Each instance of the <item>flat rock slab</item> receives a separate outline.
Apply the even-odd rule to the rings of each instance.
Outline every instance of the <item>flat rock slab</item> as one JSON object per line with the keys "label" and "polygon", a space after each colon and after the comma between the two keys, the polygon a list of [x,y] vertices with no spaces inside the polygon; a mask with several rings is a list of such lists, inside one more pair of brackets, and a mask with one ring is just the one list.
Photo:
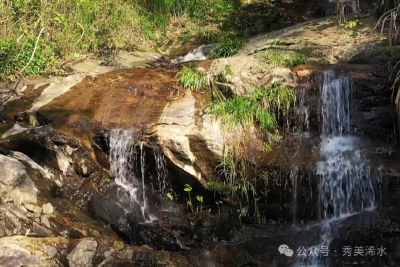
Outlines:
{"label": "flat rock slab", "polygon": [[40,109],[43,114],[53,120],[55,128],[78,127],[87,130],[93,126],[90,122],[99,121],[103,125],[112,127],[117,126],[123,128],[140,128],[140,126],[158,122],[164,108],[169,101],[175,100],[181,98],[184,94],[180,94],[174,72],[151,69],[146,69],[134,68],[136,69],[121,70],[112,72],[106,75],[101,75],[97,77],[87,77],[81,82],[62,95]]}
{"label": "flat rock slab", "polygon": [[[329,17],[327,18],[317,19],[254,37],[249,39],[245,46],[239,53],[244,55],[256,53],[258,51],[275,48],[290,50],[312,50],[312,57],[322,58],[324,62],[333,64],[347,61],[364,50],[369,49],[373,46],[382,42],[386,37],[373,30],[377,19],[370,17],[359,19],[359,25],[352,29],[339,28],[336,21],[336,17]],[[348,20],[356,19],[349,16]]]}

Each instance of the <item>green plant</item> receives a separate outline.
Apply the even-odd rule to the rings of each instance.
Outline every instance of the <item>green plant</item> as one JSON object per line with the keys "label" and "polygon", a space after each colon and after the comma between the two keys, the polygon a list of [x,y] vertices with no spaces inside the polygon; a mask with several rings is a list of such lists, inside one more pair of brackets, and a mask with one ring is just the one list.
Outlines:
{"label": "green plant", "polygon": [[282,51],[270,50],[266,50],[264,54],[261,54],[261,57],[273,66],[289,67],[292,68],[301,64],[306,64],[307,62],[308,56],[303,53],[299,52],[295,52],[291,53]]}
{"label": "green plant", "polygon": [[229,127],[233,127],[240,123],[249,126],[259,124],[261,129],[266,130],[276,129],[278,126],[276,121],[273,115],[264,108],[261,102],[255,101],[255,99],[246,96],[238,95],[238,96],[214,103],[211,107],[210,112],[221,119],[223,123]]}
{"label": "green plant", "polygon": [[355,21],[343,21],[345,22],[341,24],[341,26],[348,29],[352,29],[356,27],[358,26],[356,25],[360,25],[359,24],[358,20],[353,20]]}
{"label": "green plant", "polygon": [[383,57],[390,56],[390,47],[386,46],[382,46],[374,48],[372,52],[372,56],[378,56]]}
{"label": "green plant", "polygon": [[192,191],[192,187],[188,184],[185,184],[184,191],[188,192],[189,198],[188,202],[187,202],[192,212],[194,212],[192,203],[190,193]]}
{"label": "green plant", "polygon": [[[226,194],[228,194],[231,190],[231,189],[230,185],[222,182],[214,181],[209,181],[207,185],[208,189],[212,191],[221,193]],[[220,174],[222,175],[229,174],[229,170],[228,168],[224,169],[225,167],[225,166],[222,162],[216,167],[220,169]]]}
{"label": "green plant", "polygon": [[297,98],[295,92],[291,88],[277,84],[271,84],[273,85],[263,87],[258,89],[253,93],[252,97],[258,101],[262,102],[264,107],[269,111],[277,114],[280,109],[283,111],[283,116],[287,116],[291,108],[295,103]]}
{"label": "green plant", "polygon": [[231,75],[232,76],[233,75],[233,71],[232,71],[230,66],[228,63],[226,66],[225,64],[224,70],[227,75]]}
{"label": "green plant", "polygon": [[[242,1],[230,0],[136,0],[132,1],[118,0],[105,0],[101,1],[87,0],[68,1],[64,0],[7,0],[0,5],[0,42],[13,40],[12,55],[18,55],[22,52],[27,53],[32,52],[29,39],[36,39],[43,28],[43,33],[40,37],[40,45],[49,46],[51,50],[51,56],[46,56],[46,63],[43,70],[43,59],[40,55],[42,47],[38,48],[32,61],[23,74],[27,76],[40,74],[44,71],[56,71],[52,68],[73,59],[78,60],[91,56],[115,56],[119,49],[147,51],[156,49],[165,42],[178,38],[177,34],[183,27],[185,30],[181,33],[188,38],[209,32],[220,32],[216,35],[223,36],[229,33],[225,30],[215,30],[219,25],[219,21],[231,16],[238,11],[238,7],[242,5]],[[12,75],[21,70],[20,60],[13,60],[14,64],[0,64],[2,78]],[[216,42],[222,39],[213,37]],[[26,44],[25,50],[20,48]],[[54,64],[49,63],[54,60]]]}
{"label": "green plant", "polygon": [[167,197],[172,201],[174,199],[174,195],[173,197],[172,193],[168,192],[170,193],[167,193]]}
{"label": "green plant", "polygon": [[32,76],[41,74],[46,68],[54,62],[54,51],[51,46],[43,43],[40,39],[36,48],[36,38],[31,37],[27,39],[24,43],[18,43],[12,39],[8,39],[0,40],[0,79],[6,79],[8,76],[13,74],[17,71],[21,71],[26,76]]}
{"label": "green plant", "polygon": [[[197,196],[196,197],[197,201],[201,203],[201,206],[200,210],[202,210],[203,198],[203,196],[199,195]],[[197,213],[198,211],[198,205],[197,207]]]}
{"label": "green plant", "polygon": [[237,53],[239,49],[243,46],[244,43],[243,40],[237,37],[223,37],[220,41],[211,48],[209,52],[211,58],[229,57]]}
{"label": "green plant", "polygon": [[188,66],[183,66],[183,69],[177,73],[177,78],[178,76],[179,80],[183,87],[188,88],[192,90],[199,90],[206,87],[209,87],[211,82],[207,74],[199,70],[194,68],[192,64]]}
{"label": "green plant", "polygon": [[215,116],[220,118],[225,125],[230,126],[234,126],[240,123],[245,125],[252,126],[258,125],[263,131],[270,131],[274,132],[278,128],[278,124],[274,114],[278,117],[279,113],[279,109],[283,111],[284,116],[287,116],[291,107],[296,102],[296,95],[293,90],[287,87],[283,87],[275,84],[275,85],[265,87],[257,89],[252,95],[248,96],[237,95],[231,98],[220,100],[212,104],[209,112]]}

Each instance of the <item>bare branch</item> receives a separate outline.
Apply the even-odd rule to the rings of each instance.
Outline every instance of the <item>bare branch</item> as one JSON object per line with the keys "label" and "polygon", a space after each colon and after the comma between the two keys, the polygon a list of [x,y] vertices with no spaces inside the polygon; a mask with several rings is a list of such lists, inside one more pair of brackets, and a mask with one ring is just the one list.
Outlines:
{"label": "bare branch", "polygon": [[77,24],[81,27],[82,31],[82,33],[79,39],[78,40],[73,46],[74,47],[78,44],[83,37],[85,33],[84,27],[79,23],[77,21]]}
{"label": "bare branch", "polygon": [[45,28],[43,27],[37,37],[34,49],[30,58],[28,62],[25,66],[19,73],[20,74],[22,74],[24,70],[28,67],[32,60],[36,51],[40,37]]}

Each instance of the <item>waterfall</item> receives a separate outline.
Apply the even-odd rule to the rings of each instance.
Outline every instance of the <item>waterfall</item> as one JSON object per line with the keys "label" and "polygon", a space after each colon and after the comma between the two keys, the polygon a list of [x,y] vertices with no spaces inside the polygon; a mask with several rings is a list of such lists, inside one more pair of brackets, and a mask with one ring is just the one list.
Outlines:
{"label": "waterfall", "polygon": [[[375,194],[371,174],[372,172],[361,141],[356,137],[351,135],[350,129],[351,113],[351,84],[348,77],[340,77],[336,79],[333,71],[329,70],[324,72],[324,80],[321,89],[321,101],[322,131],[320,149],[321,161],[317,163],[316,169],[316,173],[320,178],[319,188],[321,227],[321,237],[320,244],[314,247],[325,248],[329,248],[332,240],[334,238],[333,233],[337,231],[340,222],[346,218],[354,215],[360,212],[373,209],[375,205]],[[321,258],[316,255],[303,255],[303,257],[299,257],[300,262],[309,266],[321,266]]]}
{"label": "waterfall", "polygon": [[160,150],[159,148],[154,148],[153,150],[155,162],[156,164],[157,178],[157,182],[159,186],[158,191],[161,195],[166,195],[169,190],[170,192],[170,185],[167,178],[168,176],[168,170],[166,166],[166,163],[164,155]]}
{"label": "waterfall", "polygon": [[[146,183],[148,177],[146,171],[146,155],[143,142],[138,144],[136,132],[129,130],[114,129],[110,131],[110,174],[115,177],[115,183],[122,191],[121,198],[127,195],[129,204],[125,209],[129,212],[133,213],[134,209],[140,208],[142,216],[145,221],[152,221],[155,217],[149,210],[151,203],[149,202],[148,189]],[[163,155],[157,148],[153,148],[154,160],[156,167],[157,180],[159,188],[158,193],[164,194],[169,188],[167,181],[168,173]]]}
{"label": "waterfall", "polygon": [[178,64],[186,62],[195,61],[200,61],[207,60],[208,58],[205,51],[211,45],[202,45],[195,49],[194,49],[184,56],[181,56],[175,59],[171,60],[171,63],[174,64]]}
{"label": "waterfall", "polygon": [[350,135],[351,98],[351,87],[348,77],[341,77],[335,80],[333,71],[326,71],[324,74],[324,82],[322,88],[322,108],[321,112],[323,117],[322,130],[322,140],[320,150],[323,161],[318,162],[317,167],[317,174],[321,177],[320,186],[320,194],[323,214],[323,218],[328,219],[334,217],[347,216],[374,207],[375,199],[375,195],[371,177],[371,169],[365,154],[362,148],[362,142],[357,137]]}

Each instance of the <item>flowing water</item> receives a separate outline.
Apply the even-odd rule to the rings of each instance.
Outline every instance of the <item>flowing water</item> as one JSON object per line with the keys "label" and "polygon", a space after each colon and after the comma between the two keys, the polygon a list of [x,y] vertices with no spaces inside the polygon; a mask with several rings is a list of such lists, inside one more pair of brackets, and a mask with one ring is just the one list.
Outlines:
{"label": "flowing water", "polygon": [[356,137],[351,135],[350,129],[351,115],[351,84],[348,77],[334,78],[334,71],[325,71],[323,84],[321,90],[322,140],[320,146],[321,161],[317,163],[316,172],[320,179],[319,187],[320,211],[320,242],[314,246],[318,252],[312,254],[312,248],[303,248],[305,253],[299,253],[296,266],[324,266],[321,252],[328,251],[335,232],[337,232],[341,221],[348,217],[364,211],[373,209],[375,205],[375,195],[369,163],[362,146],[362,142]]}
{"label": "flowing water", "polygon": [[[136,132],[129,130],[114,129],[110,131],[110,172],[115,178],[115,182],[123,192],[120,196],[128,194],[130,205],[126,208],[128,213],[139,207],[144,220],[150,223],[156,217],[149,211],[151,203],[147,194],[150,190],[147,188],[146,179],[154,177],[148,177],[146,171],[146,155],[143,142],[138,144]],[[154,147],[154,160],[156,167],[157,183],[150,183],[151,185],[158,184],[158,188],[153,191],[163,194],[168,190],[169,186],[167,179],[168,174],[164,158],[158,149]]]}
{"label": "flowing water", "polygon": [[171,60],[171,63],[174,64],[178,64],[186,62],[195,61],[200,61],[208,59],[207,55],[205,50],[209,47],[211,46],[207,45],[202,45],[195,49],[194,49],[187,54],[188,55],[178,57],[178,58]]}

